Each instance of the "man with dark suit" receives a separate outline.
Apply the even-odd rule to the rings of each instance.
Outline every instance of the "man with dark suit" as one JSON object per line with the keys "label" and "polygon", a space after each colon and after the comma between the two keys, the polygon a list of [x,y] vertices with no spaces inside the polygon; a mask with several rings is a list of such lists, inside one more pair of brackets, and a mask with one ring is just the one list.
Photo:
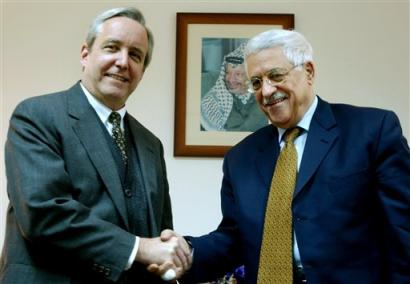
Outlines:
{"label": "man with dark suit", "polygon": [[[311,46],[302,35],[294,31],[272,30],[260,34],[250,40],[246,48],[245,55],[250,85],[262,110],[273,123],[253,133],[231,149],[224,158],[221,200],[223,218],[218,228],[207,235],[190,239],[194,250],[193,265],[186,276],[186,282],[212,280],[242,264],[245,268],[245,283],[363,284],[410,284],[410,153],[408,144],[402,133],[398,118],[391,111],[340,104],[329,104],[314,94],[313,86],[315,71]],[[285,143],[282,139],[287,130],[299,127],[299,135],[293,143],[297,153],[297,175],[287,210],[291,220],[286,240],[278,239],[272,230],[266,235],[268,199],[285,188],[270,189],[280,180],[272,177]],[[277,258],[275,262],[270,262],[289,239],[290,245],[285,252],[290,254],[290,267],[282,263],[289,261],[285,257]],[[286,216],[278,214],[275,221],[287,230]],[[291,276],[283,281],[273,280],[282,272]],[[282,200],[273,207],[273,211],[277,210],[287,200]],[[270,253],[263,250],[264,243],[272,245]],[[174,234],[168,232],[161,237],[166,239]],[[262,273],[262,267],[268,268]]]}
{"label": "man with dark suit", "polygon": [[10,201],[7,213],[6,237],[0,265],[0,283],[155,283],[163,283],[159,277],[146,271],[146,265],[153,263],[161,264],[172,260],[174,272],[180,273],[189,260],[189,250],[175,238],[163,243],[158,236],[163,229],[172,228],[171,206],[162,144],[153,134],[127,113],[125,103],[138,84],[151,60],[153,45],[153,38],[140,11],[133,8],[115,8],[107,11],[98,16],[91,25],[86,42],[81,48],[82,79],[67,91],[31,98],[18,105],[11,118],[6,147],[6,171],[8,183],[7,188]]}

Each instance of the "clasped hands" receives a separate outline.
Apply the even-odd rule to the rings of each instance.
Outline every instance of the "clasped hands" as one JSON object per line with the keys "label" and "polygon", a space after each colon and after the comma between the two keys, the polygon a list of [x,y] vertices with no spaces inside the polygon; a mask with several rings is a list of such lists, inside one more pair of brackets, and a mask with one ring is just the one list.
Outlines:
{"label": "clasped hands", "polygon": [[175,273],[174,281],[182,276],[192,265],[192,255],[190,247],[184,238],[173,231],[168,229],[161,232],[161,236],[156,238],[140,238],[140,243],[136,258],[137,261],[147,266],[147,270],[160,276],[163,276],[168,270],[172,269]]}

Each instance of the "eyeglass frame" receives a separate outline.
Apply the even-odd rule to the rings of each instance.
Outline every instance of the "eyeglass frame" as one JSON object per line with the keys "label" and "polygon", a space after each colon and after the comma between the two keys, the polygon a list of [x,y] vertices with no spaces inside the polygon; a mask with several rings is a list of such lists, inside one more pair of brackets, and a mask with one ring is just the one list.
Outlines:
{"label": "eyeglass frame", "polygon": [[[275,73],[274,71],[282,68],[274,68],[266,72],[261,76],[263,77],[254,77],[247,81],[248,89],[249,92],[255,93],[261,90],[263,86],[263,81],[264,83],[266,79],[267,84],[273,87],[284,83],[286,80],[290,72],[296,68],[300,66],[302,66],[306,63],[299,63],[301,64],[294,65],[287,71],[284,73]],[[254,83],[253,83],[256,79],[260,84],[259,88],[255,89],[254,87]],[[269,79],[269,77],[276,77],[274,76],[282,78],[280,80],[276,79]]]}

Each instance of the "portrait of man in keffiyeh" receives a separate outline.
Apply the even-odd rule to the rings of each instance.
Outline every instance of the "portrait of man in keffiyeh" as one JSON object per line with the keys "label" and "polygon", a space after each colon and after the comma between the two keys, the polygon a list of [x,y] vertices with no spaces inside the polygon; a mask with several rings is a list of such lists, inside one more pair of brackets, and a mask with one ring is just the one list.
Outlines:
{"label": "portrait of man in keffiyeh", "polygon": [[209,131],[254,131],[268,124],[266,117],[260,109],[252,93],[248,91],[247,78],[244,63],[243,53],[246,42],[231,52],[224,56],[221,66],[219,76],[215,84],[204,96],[201,101],[201,125],[204,130]]}

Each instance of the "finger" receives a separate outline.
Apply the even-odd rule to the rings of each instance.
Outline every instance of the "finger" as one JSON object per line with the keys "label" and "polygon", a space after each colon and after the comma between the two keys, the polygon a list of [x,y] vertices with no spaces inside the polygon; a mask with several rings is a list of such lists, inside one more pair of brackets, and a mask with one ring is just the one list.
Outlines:
{"label": "finger", "polygon": [[179,267],[178,267],[174,269],[176,274],[176,279],[178,279],[186,272],[183,268]]}
{"label": "finger", "polygon": [[193,259],[192,247],[191,249],[191,247],[183,237],[179,237],[179,247],[181,248],[183,255],[184,253],[184,258],[180,255],[179,257],[182,259],[183,258],[184,268],[186,270],[187,270],[191,267]]}
{"label": "finger", "polygon": [[161,274],[157,271],[159,271],[159,265],[155,264],[152,264],[148,266],[147,269],[150,273]]}
{"label": "finger", "polygon": [[168,270],[172,269],[176,271],[177,269],[177,268],[172,261],[167,261],[165,262],[158,267],[157,274],[161,275],[161,276],[167,272]]}
{"label": "finger", "polygon": [[189,266],[188,261],[189,263],[188,257],[187,257],[182,249],[177,249],[176,251],[176,255],[180,261],[182,265],[182,266],[185,271],[188,270]]}
{"label": "finger", "polygon": [[179,268],[183,268],[184,266],[182,261],[179,257],[177,253],[175,252],[172,257],[172,260],[175,266]]}
{"label": "finger", "polygon": [[178,242],[179,246],[183,251],[183,252],[187,258],[192,254],[192,252],[191,248],[187,242],[183,237],[178,237]]}
{"label": "finger", "polygon": [[181,260],[178,254],[179,246],[178,239],[177,237],[173,237],[168,241],[169,249],[169,256],[172,260],[176,267],[183,267],[182,258]]}

